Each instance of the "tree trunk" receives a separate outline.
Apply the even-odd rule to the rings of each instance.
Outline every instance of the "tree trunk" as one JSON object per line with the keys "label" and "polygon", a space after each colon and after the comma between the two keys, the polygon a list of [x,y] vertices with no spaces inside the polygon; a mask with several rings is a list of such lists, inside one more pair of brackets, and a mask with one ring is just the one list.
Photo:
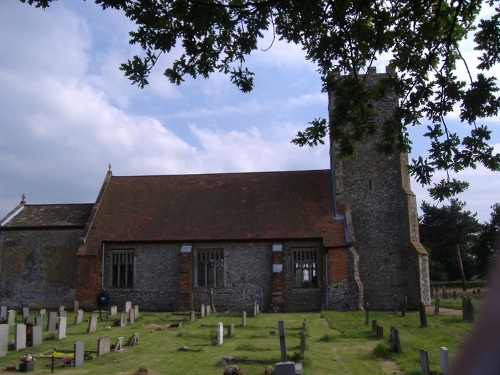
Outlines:
{"label": "tree trunk", "polygon": [[460,249],[460,245],[458,242],[456,245],[456,252],[457,260],[461,278],[462,283],[462,287],[463,291],[467,291],[467,289],[465,275],[462,261]]}

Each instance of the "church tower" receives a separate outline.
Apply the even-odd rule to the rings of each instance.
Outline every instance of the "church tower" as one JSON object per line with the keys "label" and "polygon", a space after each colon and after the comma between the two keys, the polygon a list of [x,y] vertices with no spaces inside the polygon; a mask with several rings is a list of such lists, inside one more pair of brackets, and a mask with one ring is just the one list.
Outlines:
{"label": "church tower", "polygon": [[[357,280],[360,308],[368,302],[371,308],[380,309],[391,309],[400,304],[406,296],[410,306],[418,307],[419,301],[430,304],[430,288],[428,266],[428,255],[419,241],[418,222],[416,198],[411,190],[407,154],[395,153],[389,156],[375,151],[376,136],[369,136],[357,144],[354,155],[347,159],[339,160],[337,146],[332,140],[330,149],[335,195],[337,204],[344,207],[345,213],[341,214],[345,220],[350,244],[350,250]],[[386,118],[391,115],[398,104],[398,99],[395,93],[390,93],[372,106],[377,112],[375,126],[381,125]],[[380,79],[394,73],[390,68],[384,73],[377,73],[375,68],[370,68],[366,77],[367,84],[372,85]],[[334,105],[334,96],[330,92],[329,105],[330,112]]]}

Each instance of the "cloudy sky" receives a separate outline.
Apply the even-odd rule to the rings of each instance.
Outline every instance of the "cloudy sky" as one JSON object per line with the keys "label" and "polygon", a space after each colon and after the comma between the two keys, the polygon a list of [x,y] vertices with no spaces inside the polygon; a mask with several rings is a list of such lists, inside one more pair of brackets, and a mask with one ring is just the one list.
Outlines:
{"label": "cloudy sky", "polygon": [[[327,117],[327,96],[321,93],[321,83],[313,65],[307,62],[301,49],[296,46],[277,42],[266,52],[260,51],[249,59],[250,67],[256,74],[254,92],[244,95],[222,75],[215,75],[209,79],[188,80],[181,86],[172,85],[163,77],[161,68],[155,70],[148,86],[143,90],[131,85],[118,68],[120,64],[138,52],[137,48],[128,44],[128,32],[134,27],[119,11],[103,10],[91,1],[57,1],[46,12],[21,3],[17,0],[1,0],[0,10],[0,219],[17,205],[24,192],[28,203],[85,203],[94,201],[110,163],[114,175],[137,175],[320,169],[329,167],[327,147],[299,148],[289,141],[315,117]],[[461,177],[470,181],[471,189],[459,198],[467,202],[467,209],[477,213],[481,221],[489,220],[490,206],[499,201],[500,174],[479,170],[465,172]],[[500,128],[496,119],[488,125],[495,130],[494,143],[500,152]],[[414,182],[413,187],[419,199],[430,201],[424,190]],[[426,150],[418,141],[420,130],[415,129],[415,150]],[[180,51],[176,51],[161,62],[167,63],[173,60]],[[262,50],[269,46],[270,41],[264,40]],[[382,72],[384,64],[382,60],[377,68]]]}

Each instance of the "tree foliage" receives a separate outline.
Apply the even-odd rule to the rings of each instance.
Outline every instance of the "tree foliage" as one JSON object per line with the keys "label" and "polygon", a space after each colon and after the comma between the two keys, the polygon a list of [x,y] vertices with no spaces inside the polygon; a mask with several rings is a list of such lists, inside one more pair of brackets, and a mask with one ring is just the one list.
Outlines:
{"label": "tree foliage", "polygon": [[[340,146],[340,157],[350,157],[355,151],[355,144],[368,134],[378,132],[381,136],[378,148],[383,152],[409,151],[411,146],[408,130],[411,125],[426,125],[430,145],[428,153],[413,160],[409,170],[419,183],[430,185],[435,172],[442,169],[448,173],[448,177],[434,184],[430,191],[434,198],[442,200],[467,188],[467,183],[453,179],[449,174],[482,164],[491,170],[500,171],[500,157],[490,144],[491,131],[478,121],[498,114],[500,103],[495,79],[489,75],[489,70],[500,62],[500,10],[498,1],[464,0],[370,0],[94,0],[104,9],[111,7],[122,10],[138,27],[130,33],[130,43],[141,45],[142,56],[135,56],[121,66],[124,74],[140,87],[147,85],[149,75],[161,55],[172,51],[174,47],[181,45],[184,53],[163,71],[165,75],[174,84],[181,84],[186,76],[207,77],[216,72],[223,72],[243,92],[250,92],[254,85],[253,74],[246,64],[246,57],[258,48],[259,39],[269,30],[275,38],[303,46],[307,58],[315,63],[322,78],[324,91],[335,90],[335,108],[328,121],[316,118],[304,132],[299,132],[293,142],[299,145],[318,145],[329,134]],[[371,120],[376,114],[370,105],[389,90],[395,91],[400,101],[399,109],[379,128],[375,130]],[[396,72],[374,86],[367,84],[365,71],[384,53],[390,56],[390,65]],[[481,53],[477,76],[473,77],[459,43],[469,36],[474,38],[475,48]],[[468,134],[463,137],[446,119],[454,111],[459,111],[460,120],[469,126]],[[53,0],[20,0],[45,9]],[[491,17],[477,20],[482,7],[494,7]],[[466,80],[459,78],[456,71],[461,64],[469,74]]]}

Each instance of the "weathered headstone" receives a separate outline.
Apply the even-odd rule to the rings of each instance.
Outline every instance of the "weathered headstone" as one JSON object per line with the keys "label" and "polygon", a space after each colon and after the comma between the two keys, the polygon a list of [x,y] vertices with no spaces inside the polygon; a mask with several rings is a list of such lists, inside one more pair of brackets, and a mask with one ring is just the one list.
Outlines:
{"label": "weathered headstone", "polygon": [[9,335],[9,328],[8,324],[0,324],[0,357],[6,355],[8,351],[8,347],[9,339],[8,341]]}
{"label": "weathered headstone", "polygon": [[67,311],[65,310],[59,310],[59,317],[67,317]]}
{"label": "weathered headstone", "polygon": [[372,320],[372,332],[376,334],[377,330],[377,320]]}
{"label": "weathered headstone", "polygon": [[15,310],[9,310],[7,313],[7,323],[10,325],[14,325],[15,323],[15,314],[16,314]]}
{"label": "weathered headstone", "polygon": [[31,330],[32,334],[32,346],[36,346],[41,345],[42,341],[42,327],[40,326],[33,326]]}
{"label": "weathered headstone", "polygon": [[36,316],[35,319],[35,326],[38,326],[43,328],[44,324],[44,318],[41,316]]}
{"label": "weathered headstone", "polygon": [[45,319],[46,315],[46,309],[40,309],[38,315],[39,316]]}
{"label": "weathered headstone", "polygon": [[246,310],[243,310],[242,313],[242,327],[245,327],[246,326],[247,318],[247,314]]}
{"label": "weathered headstone", "polygon": [[201,304],[200,309],[200,314],[201,318],[204,318],[205,316],[205,305],[203,304]]}
{"label": "weathered headstone", "polygon": [[284,322],[279,320],[278,324],[279,330],[280,345],[281,357],[281,362],[275,364],[274,373],[276,375],[295,375],[295,366],[294,362],[291,362],[287,360],[286,344],[285,335]]}
{"label": "weathered headstone", "polygon": [[369,325],[369,312],[370,312],[369,308],[369,304],[370,303],[366,302],[365,307],[365,325]]}
{"label": "weathered headstone", "polygon": [[446,347],[440,347],[439,353],[440,357],[440,363],[441,371],[442,375],[449,375],[450,371],[449,359],[448,350]]}
{"label": "weathered headstone", "polygon": [[0,320],[4,320],[7,319],[7,307],[5,306],[0,306]]}
{"label": "weathered headstone", "polygon": [[426,315],[425,306],[423,302],[420,302],[419,305],[419,309],[420,325],[422,328],[427,327],[427,322]]}
{"label": "weathered headstone", "polygon": [[24,324],[18,324],[15,326],[14,335],[14,348],[17,352],[17,350],[25,349],[26,347],[26,325]]}
{"label": "weathered headstone", "polygon": [[118,337],[115,346],[113,350],[116,352],[123,350],[122,345],[123,347],[123,341],[124,337]]}
{"label": "weathered headstone", "polygon": [[87,332],[90,333],[96,332],[97,324],[97,315],[95,314],[91,314],[89,318],[89,322]]}
{"label": "weathered headstone", "polygon": [[228,332],[227,336],[230,337],[232,337],[234,334],[234,328],[235,328],[234,324],[230,324],[228,327]]}
{"label": "weathered headstone", "polygon": [[83,312],[84,314],[83,310],[79,310],[76,312],[75,319],[75,324],[81,324],[83,320]]}
{"label": "weathered headstone", "polygon": [[209,316],[211,313],[211,307],[210,305],[206,305],[206,316]]}
{"label": "weathered headstone", "polygon": [[398,328],[394,326],[391,326],[390,337],[392,351],[395,353],[401,353],[401,346],[400,341]]}
{"label": "weathered headstone", "polygon": [[129,311],[128,316],[129,314],[129,322],[130,324],[134,324],[135,322],[135,311],[132,307]]}
{"label": "weathered headstone", "polygon": [[77,300],[73,301],[73,311],[76,313],[79,309],[79,301],[75,301]]}
{"label": "weathered headstone", "polygon": [[74,357],[73,366],[75,367],[82,366],[84,363],[84,343],[79,341],[74,343]]}
{"label": "weathered headstone", "polygon": [[440,307],[440,299],[438,295],[436,295],[435,302],[434,316],[435,315],[439,315]]}
{"label": "weathered headstone", "polygon": [[62,316],[63,313],[65,313],[65,306],[63,305],[59,307],[59,316]]}
{"label": "weathered headstone", "polygon": [[133,307],[135,316],[135,320],[137,320],[139,317],[139,305],[134,305]]}
{"label": "weathered headstone", "polygon": [[190,322],[195,322],[196,320],[196,318],[195,311],[191,310],[190,313]]}
{"label": "weathered headstone", "polygon": [[117,315],[118,309],[117,311],[117,307],[118,306],[114,305],[110,307],[110,314],[108,315],[112,316]]}
{"label": "weathered headstone", "polygon": [[59,318],[57,334],[57,339],[60,340],[66,338],[66,333],[67,317],[65,316],[60,316]]}
{"label": "weathered headstone", "polygon": [[58,319],[57,314],[57,312],[51,311],[50,310],[48,317],[47,325],[47,329],[48,331],[52,331],[56,329]]}
{"label": "weathered headstone", "polygon": [[376,338],[378,339],[382,339],[383,337],[383,327],[379,325],[377,325],[376,328]]}
{"label": "weathered headstone", "polygon": [[125,311],[127,314],[132,307],[132,303],[131,301],[127,301],[125,304]]}
{"label": "weathered headstone", "polygon": [[223,339],[224,335],[223,332],[223,323],[221,322],[218,323],[217,336],[217,346],[219,346],[223,344]]}
{"label": "weathered headstone", "polygon": [[97,354],[99,356],[101,356],[110,352],[110,337],[108,336],[102,336],[104,337],[99,337],[98,341]]}
{"label": "weathered headstone", "polygon": [[139,344],[139,333],[133,333],[133,335],[129,338],[128,345],[131,346],[135,346]]}
{"label": "weathered headstone", "polygon": [[421,370],[423,374],[424,375],[429,375],[430,371],[429,364],[428,356],[428,352],[425,350],[421,348],[419,350],[420,354],[420,358]]}
{"label": "weathered headstone", "polygon": [[125,327],[127,324],[127,314],[124,312],[123,311],[120,315],[120,318],[119,327]]}
{"label": "weathered headstone", "polygon": [[23,307],[22,310],[22,321],[25,325],[26,323],[26,319],[29,315],[29,308],[27,307]]}

